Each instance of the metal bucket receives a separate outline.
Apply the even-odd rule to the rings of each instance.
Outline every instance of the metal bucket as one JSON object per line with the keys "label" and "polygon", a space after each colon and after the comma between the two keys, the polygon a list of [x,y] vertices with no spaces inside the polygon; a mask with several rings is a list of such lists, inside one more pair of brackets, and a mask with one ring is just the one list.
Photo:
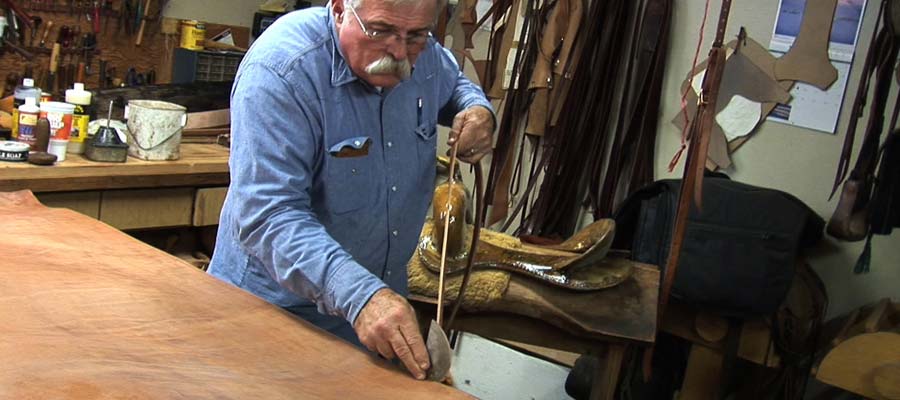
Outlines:
{"label": "metal bucket", "polygon": [[148,100],[130,100],[126,112],[129,155],[140,159],[153,161],[170,160],[177,160],[180,156],[180,144],[182,131],[187,122],[186,107],[167,102]]}

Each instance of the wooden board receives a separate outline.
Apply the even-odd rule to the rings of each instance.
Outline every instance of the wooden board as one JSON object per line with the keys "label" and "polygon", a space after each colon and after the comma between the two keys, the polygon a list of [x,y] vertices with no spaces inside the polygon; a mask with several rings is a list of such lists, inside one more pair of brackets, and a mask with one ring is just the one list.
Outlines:
{"label": "wooden board", "polygon": [[120,230],[139,229],[185,226],[191,226],[195,190],[191,188],[156,188],[152,189],[113,190],[103,192],[100,210],[100,220]]}
{"label": "wooden board", "polygon": [[218,187],[216,188],[203,188],[197,190],[194,203],[193,222],[193,226],[207,226],[218,225],[221,212],[227,192],[227,187]]}
{"label": "wooden board", "polygon": [[[761,318],[750,318],[744,322],[737,353],[738,357],[758,364],[770,367],[776,367],[780,365],[781,360],[771,340],[771,334],[767,322]],[[660,328],[663,331],[689,341],[695,344],[699,344],[720,351],[724,349],[724,341],[709,341],[701,336],[696,329],[697,310],[674,301],[667,308],[666,312],[663,316]]]}
{"label": "wooden board", "polygon": [[[620,285],[607,289],[589,292],[578,292],[561,289],[512,273],[508,288],[501,299],[478,306],[486,312],[515,314],[546,322],[562,329],[575,336],[587,339],[615,340],[648,344],[654,342],[656,331],[656,318],[659,278],[659,271],[653,266],[634,262],[634,274]],[[436,299],[412,294],[410,298],[420,302],[436,304]],[[517,340],[514,336],[507,339]]]}
{"label": "wooden board", "polygon": [[98,219],[100,215],[100,204],[102,191],[86,191],[84,192],[44,193],[37,195],[37,197],[45,206],[56,208],[66,208],[80,213],[95,219]]}
{"label": "wooden board", "polygon": [[70,155],[67,160],[50,167],[42,167],[24,163],[0,162],[0,191],[12,191],[26,189],[36,192],[50,192],[171,186],[220,186],[229,184],[228,165],[229,150],[225,147],[213,144],[181,144],[181,159],[173,161],[146,161],[129,157],[126,163],[101,163],[88,160],[79,155]]}
{"label": "wooden board", "polygon": [[721,397],[716,394],[720,389],[721,384],[722,364],[722,356],[720,352],[698,344],[694,344],[691,348],[690,354],[682,387],[678,397],[681,400],[713,400]]}
{"label": "wooden board", "polygon": [[885,374],[900,371],[897,366],[900,361],[900,334],[889,332],[880,332],[862,334],[848,339],[829,352],[820,365],[816,374],[817,379],[827,384],[876,400],[886,399],[895,400],[900,399],[900,389],[897,384],[900,380],[900,375],[886,378]]}
{"label": "wooden board", "polygon": [[69,210],[44,208],[28,192],[0,193],[0,223],[5,254],[0,267],[0,398],[9,399],[162,399],[185,398],[250,399],[298,399],[302,398],[373,399],[421,398],[435,399],[468,398],[463,392],[435,383],[417,381],[385,362],[375,358],[244,291],[216,279],[167,254],[142,243],[102,223]]}

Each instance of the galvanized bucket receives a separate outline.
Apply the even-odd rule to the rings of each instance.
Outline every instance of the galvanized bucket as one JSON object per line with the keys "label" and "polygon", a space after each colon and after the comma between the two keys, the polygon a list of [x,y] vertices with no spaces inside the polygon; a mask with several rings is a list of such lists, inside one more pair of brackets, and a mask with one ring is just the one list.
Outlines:
{"label": "galvanized bucket", "polygon": [[130,100],[126,111],[129,151],[129,155],[140,159],[153,161],[176,160],[180,157],[180,144],[182,131],[187,121],[186,108],[173,103],[149,100]]}

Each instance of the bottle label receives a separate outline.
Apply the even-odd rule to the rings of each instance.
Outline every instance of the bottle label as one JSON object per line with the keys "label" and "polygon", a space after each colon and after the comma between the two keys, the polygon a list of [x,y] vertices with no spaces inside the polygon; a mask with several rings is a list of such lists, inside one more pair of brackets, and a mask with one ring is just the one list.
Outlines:
{"label": "bottle label", "polygon": [[64,141],[68,141],[70,136],[72,124],[72,114],[53,111],[48,112],[46,111],[41,111],[41,116],[47,118],[50,124],[51,140]]}
{"label": "bottle label", "polygon": [[84,142],[87,136],[88,131],[89,117],[88,115],[80,114],[74,114],[72,120],[72,126],[69,140],[72,142]]}
{"label": "bottle label", "polygon": [[19,114],[20,114],[18,109],[17,107],[12,110],[12,118],[11,135],[14,141],[16,139],[18,134],[19,128]]}

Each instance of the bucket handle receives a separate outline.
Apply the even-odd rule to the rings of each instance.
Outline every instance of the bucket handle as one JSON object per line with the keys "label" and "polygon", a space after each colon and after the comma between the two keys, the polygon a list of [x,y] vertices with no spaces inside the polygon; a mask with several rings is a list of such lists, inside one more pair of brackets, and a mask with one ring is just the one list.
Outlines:
{"label": "bucket handle", "polygon": [[164,140],[157,144],[153,146],[147,147],[142,146],[141,144],[128,129],[124,130],[129,138],[129,144],[133,143],[136,146],[140,149],[144,151],[150,151],[170,141],[181,130],[186,126],[187,122],[187,114],[182,116],[181,126],[172,131]]}
{"label": "bucket handle", "polygon": [[147,147],[142,146],[140,142],[134,136],[130,131],[131,130],[126,130],[127,135],[129,138],[129,144],[133,144],[142,150],[146,151],[150,151],[156,148],[165,144],[177,135],[176,134],[184,127],[179,127],[172,132],[166,139],[157,144],[153,146]]}

